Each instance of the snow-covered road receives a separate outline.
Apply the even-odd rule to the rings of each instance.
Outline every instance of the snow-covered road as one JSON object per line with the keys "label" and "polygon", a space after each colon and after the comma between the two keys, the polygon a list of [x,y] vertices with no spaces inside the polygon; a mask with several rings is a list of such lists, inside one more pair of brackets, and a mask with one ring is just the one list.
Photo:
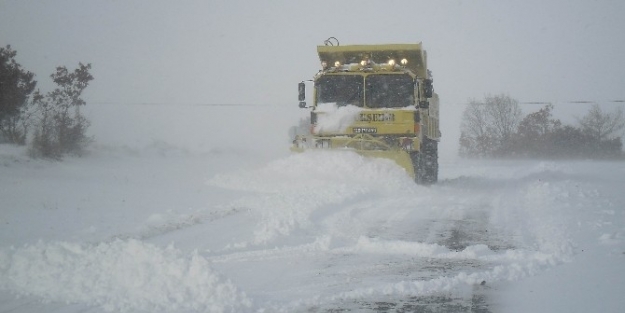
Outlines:
{"label": "snow-covered road", "polygon": [[400,167],[387,160],[368,159],[349,152],[317,152],[279,156],[267,160],[236,151],[197,153],[169,147],[132,151],[99,147],[88,158],[68,159],[63,162],[29,161],[13,148],[2,146],[0,153],[0,196],[3,202],[0,217],[0,312],[98,312],[105,311],[148,312],[335,311],[536,312],[618,312],[625,304],[621,296],[625,278],[625,164],[616,162],[565,161],[442,161],[440,184],[428,187],[415,185]]}

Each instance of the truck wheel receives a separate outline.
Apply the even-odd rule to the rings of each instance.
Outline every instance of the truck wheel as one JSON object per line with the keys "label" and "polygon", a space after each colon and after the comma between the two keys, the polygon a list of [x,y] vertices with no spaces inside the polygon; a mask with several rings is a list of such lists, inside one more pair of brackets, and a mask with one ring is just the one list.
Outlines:
{"label": "truck wheel", "polygon": [[424,158],[422,152],[416,151],[412,151],[414,152],[410,152],[410,157],[411,159],[414,172],[414,179],[415,183],[420,184],[418,185],[425,184],[425,169]]}
{"label": "truck wheel", "polygon": [[427,138],[424,140],[423,151],[422,150],[424,161],[423,159],[425,173],[424,174],[424,182],[427,184],[433,184],[437,182],[438,178],[438,142],[434,140],[428,139]]}
{"label": "truck wheel", "polygon": [[415,183],[422,185],[427,185],[436,183],[438,179],[438,150],[437,148],[438,142],[426,138],[421,145],[421,151],[415,151],[410,153],[410,155],[414,171]]}

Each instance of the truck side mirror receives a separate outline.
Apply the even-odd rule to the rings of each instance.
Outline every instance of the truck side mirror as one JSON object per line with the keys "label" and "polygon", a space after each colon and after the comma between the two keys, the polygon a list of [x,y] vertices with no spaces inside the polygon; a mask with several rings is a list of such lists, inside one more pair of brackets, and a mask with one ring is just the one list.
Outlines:
{"label": "truck side mirror", "polygon": [[304,108],[306,107],[305,96],[305,84],[303,81],[298,84],[298,90],[299,96],[298,94],[299,106],[300,108]]}
{"label": "truck side mirror", "polygon": [[424,82],[424,94],[426,98],[431,98],[433,95],[433,89],[432,80],[430,79],[426,79]]}

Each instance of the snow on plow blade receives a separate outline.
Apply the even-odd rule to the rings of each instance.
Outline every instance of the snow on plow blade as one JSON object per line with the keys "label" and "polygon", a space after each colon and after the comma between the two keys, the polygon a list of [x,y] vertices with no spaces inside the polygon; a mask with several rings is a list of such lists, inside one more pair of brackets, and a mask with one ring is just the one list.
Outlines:
{"label": "snow on plow blade", "polygon": [[300,135],[296,136],[291,151],[296,152],[303,152],[307,150],[352,151],[366,157],[382,158],[389,159],[393,161],[404,169],[411,178],[418,184],[431,184],[436,183],[438,170],[437,153],[437,146],[435,141],[429,140],[422,142],[416,137],[402,137],[396,139],[402,143],[398,146],[382,138],[367,134],[359,134],[352,136],[322,136]]}
{"label": "snow on plow blade", "polygon": [[[396,150],[367,150],[346,148],[340,149],[335,148],[333,149],[328,149],[326,150],[339,151],[352,151],[366,157],[379,158],[383,158],[388,159],[393,161],[401,167],[404,168],[408,175],[416,181],[416,173],[410,153],[406,151]],[[315,148],[308,148],[293,146],[290,151],[297,152],[303,152],[309,150],[317,149],[319,150],[324,149],[323,147]]]}
{"label": "snow on plow blade", "polygon": [[413,164],[410,156],[408,152],[404,151],[394,151],[372,150],[356,150],[356,152],[366,157],[382,158],[389,159],[393,161],[406,170],[406,171],[411,178],[415,179],[415,168]]}
{"label": "snow on plow blade", "polygon": [[[438,165],[436,159],[436,145],[431,141],[427,141],[422,144],[417,138],[409,138],[413,142],[407,143],[411,146],[405,146],[406,149],[390,145],[381,138],[366,134],[360,134],[355,136],[338,136],[324,137],[304,135],[297,136],[291,149],[294,152],[303,152],[307,150],[350,151],[355,152],[365,157],[369,157],[390,159],[403,168],[414,181],[419,184],[431,184],[437,182]],[[410,150],[415,147],[419,147],[423,150]]]}

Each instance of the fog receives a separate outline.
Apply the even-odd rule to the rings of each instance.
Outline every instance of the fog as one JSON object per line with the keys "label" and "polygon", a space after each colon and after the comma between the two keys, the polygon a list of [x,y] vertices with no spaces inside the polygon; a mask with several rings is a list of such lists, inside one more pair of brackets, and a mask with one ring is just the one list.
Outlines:
{"label": "fog", "polygon": [[[76,67],[78,62],[92,63],[94,80],[85,93],[90,118],[94,121],[93,135],[103,141],[142,135],[142,129],[180,128],[186,126],[184,113],[163,117],[154,109],[169,106],[185,110],[196,104],[234,104],[267,105],[267,114],[254,125],[226,125],[228,138],[241,138],[252,130],[262,134],[263,127],[281,125],[284,119],[296,116],[296,83],[310,78],[320,69],[315,47],[333,35],[343,44],[405,43],[422,42],[428,52],[429,68],[433,71],[435,88],[441,99],[442,157],[456,156],[460,115],[468,99],[481,98],[488,93],[506,93],[523,103],[537,101],[554,103],[556,114],[571,121],[574,115],[584,115],[587,105],[570,105],[570,101],[589,100],[608,105],[610,101],[625,98],[622,91],[625,42],[620,39],[625,26],[622,16],[625,11],[625,3],[621,1],[410,1],[311,1],[307,2],[275,1],[269,3],[250,1],[66,1],[0,1],[0,45],[10,44],[18,53],[17,60],[25,68],[35,73],[41,89],[45,91],[52,88],[48,78],[56,66]],[[523,110],[527,113],[537,108],[528,104]],[[119,128],[101,126],[109,124],[127,125]],[[219,136],[214,131],[203,136]],[[134,120],[126,124],[118,119]],[[179,140],[189,140],[181,134]]]}
{"label": "fog", "polygon": [[[547,103],[554,103],[554,116],[570,124],[585,113],[594,101],[607,111],[623,106],[625,74],[624,1],[325,1],[152,1],[94,0],[18,1],[0,0],[0,46],[9,45],[18,52],[16,61],[35,74],[43,93],[54,88],[48,76],[59,66],[76,67],[78,62],[91,63],[94,79],[83,95],[87,105],[81,109],[91,123],[87,133],[95,139],[86,158],[68,157],[62,162],[28,158],[27,147],[0,144],[0,311],[41,312],[76,312],[143,311],[147,312],[246,311],[278,312],[404,309],[408,311],[424,304],[435,311],[532,312],[619,312],[625,305],[619,286],[625,286],[625,203],[622,162],[574,160],[474,160],[457,158],[461,116],[467,101],[502,92],[519,101],[526,115]],[[298,108],[297,85],[320,70],[315,47],[332,35],[342,44],[423,43],[441,102],[440,183],[420,187],[391,160],[359,157],[349,151],[290,153],[289,128],[310,112]]]}

